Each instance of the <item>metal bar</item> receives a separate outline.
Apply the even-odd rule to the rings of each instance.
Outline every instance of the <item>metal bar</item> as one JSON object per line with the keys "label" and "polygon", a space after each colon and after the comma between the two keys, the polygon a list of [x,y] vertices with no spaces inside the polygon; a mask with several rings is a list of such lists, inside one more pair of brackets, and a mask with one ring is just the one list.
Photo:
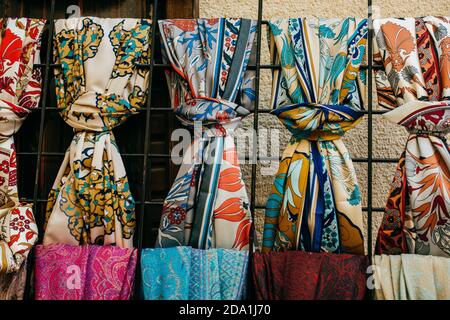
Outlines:
{"label": "metal bar", "polygon": [[[396,158],[372,158],[373,163],[396,163],[400,160]],[[257,161],[280,161],[282,156],[274,157],[266,156],[262,156],[256,155],[256,162]],[[163,158],[168,159],[172,158],[172,154],[157,154],[147,153],[147,158]],[[63,152],[41,152],[42,157],[43,156],[62,157],[66,154]],[[144,157],[144,153],[125,153],[120,155],[124,158],[129,157],[135,157],[137,158]],[[17,152],[17,155],[24,156],[35,156],[39,153],[35,152]],[[369,158],[360,157],[351,158],[353,162],[367,162]],[[242,161],[247,161],[254,160],[255,157],[245,156],[237,158]]]}
{"label": "metal bar", "polygon": [[254,216],[256,197],[256,176],[257,164],[256,159],[258,152],[258,131],[259,109],[260,74],[261,64],[260,57],[261,59],[262,23],[263,0],[258,0],[258,11],[256,48],[255,81],[255,100],[253,126],[254,131],[253,142],[253,150],[252,154],[253,158],[251,173],[251,186],[250,209],[252,220],[249,239],[249,257],[247,285],[248,290],[247,293],[250,299],[254,298],[253,273],[253,254],[255,235]]}
{"label": "metal bar", "polygon": [[[155,107],[150,109],[153,111],[162,112],[173,112],[173,108],[169,107]],[[372,114],[375,115],[380,115],[385,113],[389,111],[390,110],[372,110]],[[270,109],[259,109],[259,113],[268,114],[266,113],[270,113],[274,110]],[[360,112],[364,114],[368,114],[368,111],[366,110],[361,110]],[[49,109],[48,107],[47,110]]]}
{"label": "metal bar", "polygon": [[[265,156],[261,156],[257,155],[256,157],[252,157],[248,156],[240,157],[237,159],[240,161],[244,160],[245,161],[281,161],[282,156],[275,157]],[[400,160],[397,158],[372,158],[372,162],[375,163],[396,163]],[[369,158],[360,157],[351,158],[353,162],[363,163],[368,162]]]}
{"label": "metal bar", "polygon": [[[372,207],[372,212],[384,212],[385,210],[385,208],[383,207]],[[255,209],[264,210],[266,209],[265,205],[255,205]],[[367,205],[366,207],[362,207],[362,211],[366,213],[367,214],[368,209]]]}
{"label": "metal bar", "polygon": [[373,127],[372,129],[373,121],[372,116],[373,112],[372,93],[373,88],[372,84],[373,70],[373,34],[372,11],[372,0],[368,0],[368,54],[367,52],[368,60],[368,111],[367,115],[368,127],[368,157],[367,161],[368,167],[368,175],[367,179],[368,185],[367,195],[368,213],[368,219],[367,223],[368,233],[367,239],[369,260],[371,259],[372,253],[372,184],[372,168],[373,158],[372,154],[373,148]]}
{"label": "metal bar", "polygon": [[146,115],[145,136],[144,143],[144,157],[142,171],[141,199],[140,211],[137,220],[136,230],[138,241],[137,247],[138,251],[138,262],[136,268],[134,285],[134,299],[138,299],[141,298],[141,267],[139,262],[142,250],[143,238],[143,233],[145,209],[145,204],[147,188],[146,181],[147,183],[147,171],[151,186],[151,161],[147,156],[150,150],[151,136],[151,103],[152,95],[153,73],[154,57],[156,38],[157,15],[158,5],[158,0],[153,0],[152,17],[152,31],[149,39],[150,43],[150,57],[149,78],[146,109],[147,110]]}
{"label": "metal bar", "polygon": [[[61,157],[65,155],[65,152],[42,152],[40,153],[42,156],[57,157]],[[149,153],[148,152],[147,157],[154,158],[169,158],[172,156],[169,154],[162,154],[154,153],[155,154]],[[125,154],[121,154],[121,157],[144,157],[145,153],[123,153]],[[38,152],[17,152],[17,155],[28,156],[33,156],[38,155]]]}
{"label": "metal bar", "polygon": [[[41,106],[41,113],[39,129],[39,134],[37,154],[37,159],[35,175],[35,179],[32,202],[36,221],[38,227],[39,235],[42,234],[43,219],[41,219],[37,204],[39,186],[40,170],[42,158],[42,152],[45,118],[45,112],[48,101],[49,87],[52,51],[53,36],[54,30],[54,22],[55,4],[56,0],[51,0],[50,9],[50,14],[47,20],[49,25],[48,30],[47,49],[45,61],[45,68],[42,87]],[[31,276],[34,264],[34,252],[32,251],[28,258],[27,265],[27,275],[24,295],[24,299],[28,300],[30,297]]]}
{"label": "metal bar", "polygon": [[[173,112],[173,108],[169,107],[152,107],[151,109],[152,111],[165,112]],[[372,110],[372,114],[374,115],[383,114],[387,112],[389,112],[389,110]],[[260,108],[259,113],[270,113],[274,110],[270,109],[261,109]],[[46,107],[46,110],[59,110],[59,108],[55,107]],[[368,114],[368,110],[360,110],[359,112],[363,113],[364,114]],[[39,107],[34,110],[41,110],[41,108]]]}
{"label": "metal bar", "polygon": [[[260,69],[276,69],[281,70],[281,65],[279,64],[261,64],[263,65],[259,65]],[[172,64],[156,63],[154,65],[153,63],[153,68],[165,68],[169,69],[172,68]],[[136,64],[136,68],[149,69],[151,65],[151,64]],[[379,65],[377,64],[372,66],[372,68],[378,70],[383,69],[383,65]],[[256,69],[256,65],[249,64],[246,68],[250,70],[254,70]],[[62,64],[50,64],[51,69],[52,68],[60,68]],[[34,64],[34,67],[44,68],[46,64]],[[359,67],[363,70],[366,70],[368,67],[368,65],[363,64]]]}
{"label": "metal bar", "polygon": [[[162,205],[164,201],[162,199],[160,200],[155,200],[140,202],[142,201],[137,201],[134,203],[141,205],[139,204],[152,205]],[[33,201],[33,198],[20,198],[21,201],[25,201],[29,202]],[[48,201],[48,199],[37,199],[35,200],[39,203],[44,203]]]}
{"label": "metal bar", "polygon": [[[370,266],[372,263],[372,211],[375,211],[372,207],[372,180],[373,154],[372,156],[373,148],[373,137],[372,118],[373,110],[372,93],[373,87],[372,83],[373,75],[373,31],[372,8],[372,0],[368,0],[368,51],[367,55],[368,69],[367,67],[368,75],[368,110],[367,117],[368,125],[367,123],[368,135],[368,147],[367,151],[368,156],[367,167],[367,235],[367,249]],[[369,289],[369,298],[373,297],[373,289]]]}

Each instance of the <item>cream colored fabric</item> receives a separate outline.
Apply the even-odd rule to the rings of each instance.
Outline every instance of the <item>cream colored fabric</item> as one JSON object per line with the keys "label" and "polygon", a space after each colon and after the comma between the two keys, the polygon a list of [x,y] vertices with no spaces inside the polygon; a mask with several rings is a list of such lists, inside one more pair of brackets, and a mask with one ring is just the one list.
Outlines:
{"label": "cream colored fabric", "polygon": [[75,135],[66,153],[64,160],[49,196],[47,206],[45,234],[43,241],[44,245],[62,243],[75,245],[82,244],[114,244],[121,247],[132,248],[135,228],[135,202],[131,192],[123,163],[112,130],[133,115],[145,108],[146,94],[148,85],[149,69],[137,68],[137,64],[147,64],[149,60],[151,21],[144,19],[108,19],[93,17],[61,19],[55,22],[55,61],[63,66],[55,71],[57,104],[61,115],[68,125],[74,128]]}
{"label": "cream colored fabric", "polygon": [[374,257],[375,271],[374,275],[375,281],[375,296],[377,300],[450,300],[450,259],[443,257],[418,255],[414,254],[403,254],[401,255],[378,255]]}

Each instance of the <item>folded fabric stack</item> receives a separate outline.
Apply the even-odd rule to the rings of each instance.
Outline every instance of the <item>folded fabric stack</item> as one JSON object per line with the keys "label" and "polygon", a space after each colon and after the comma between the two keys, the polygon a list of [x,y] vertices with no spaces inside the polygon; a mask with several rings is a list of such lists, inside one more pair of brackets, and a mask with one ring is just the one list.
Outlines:
{"label": "folded fabric stack", "polygon": [[141,261],[143,267],[142,272],[142,278],[144,298],[150,300],[238,300],[243,298],[248,260],[248,252],[225,249],[212,249],[206,250],[196,249],[186,246],[177,246],[179,247],[167,248],[145,249],[142,254]]}
{"label": "folded fabric stack", "polygon": [[301,251],[289,251],[285,252],[274,252],[267,254],[254,253],[254,278],[256,298],[260,300],[339,300],[364,299],[366,291],[366,273],[368,265],[368,260],[366,256],[360,255],[321,253],[317,253]]}
{"label": "folded fabric stack", "polygon": [[103,246],[91,245],[75,246],[64,244],[55,244],[46,246],[36,245],[35,288],[35,299],[40,300],[127,300],[131,297],[138,250],[122,248],[114,246]]}
{"label": "folded fabric stack", "polygon": [[376,288],[376,298],[380,300],[448,300],[450,297],[450,259],[442,257],[407,254],[399,255],[377,255],[374,259],[375,268],[374,272]]}

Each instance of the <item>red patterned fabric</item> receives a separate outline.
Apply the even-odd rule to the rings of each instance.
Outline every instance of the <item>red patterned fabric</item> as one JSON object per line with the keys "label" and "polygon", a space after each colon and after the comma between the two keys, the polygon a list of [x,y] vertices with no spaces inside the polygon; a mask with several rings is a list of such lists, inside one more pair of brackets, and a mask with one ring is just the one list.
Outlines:
{"label": "red patterned fabric", "polygon": [[257,300],[338,300],[363,299],[366,291],[366,272],[368,265],[368,260],[366,256],[345,254],[317,253],[298,251],[289,251],[285,252],[274,252],[266,254],[254,253],[254,266],[253,275]]}
{"label": "red patterned fabric", "polygon": [[130,298],[137,258],[137,249],[128,249],[112,246],[99,246],[95,245],[75,246],[62,244],[45,246],[36,246],[35,295],[36,300],[126,300]]}
{"label": "red patterned fabric", "polygon": [[38,231],[31,205],[20,201],[17,183],[17,166],[14,136],[20,128],[28,115],[38,106],[41,92],[41,70],[33,67],[35,63],[39,63],[40,45],[42,32],[44,28],[45,21],[40,19],[18,18],[0,19],[0,300],[9,299],[23,299],[26,276],[26,262],[28,254],[38,237]]}

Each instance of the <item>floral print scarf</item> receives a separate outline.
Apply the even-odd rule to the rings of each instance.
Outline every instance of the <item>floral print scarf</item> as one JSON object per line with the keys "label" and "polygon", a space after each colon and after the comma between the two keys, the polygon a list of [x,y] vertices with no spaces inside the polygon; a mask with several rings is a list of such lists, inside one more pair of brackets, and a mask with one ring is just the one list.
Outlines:
{"label": "floral print scarf", "polygon": [[188,128],[194,127],[194,138],[184,156],[179,172],[165,201],[155,249],[145,249],[141,260],[144,299],[241,299],[243,295],[243,286],[246,282],[248,252],[251,217],[249,203],[238,160],[232,134],[244,116],[248,115],[253,107],[254,91],[254,73],[246,71],[250,56],[256,29],[255,20],[219,18],[215,19],[187,19],[158,21],[165,50],[165,60],[170,62],[173,68],[167,75],[172,105],[178,119]]}
{"label": "floral print scarf", "polygon": [[59,20],[55,22],[54,50],[55,62],[61,65],[61,69],[55,69],[57,103],[61,115],[66,123],[73,127],[75,135],[68,149],[48,199],[44,244],[63,243],[75,245],[82,244],[115,244],[122,247],[132,247],[135,224],[135,203],[131,193],[125,170],[112,130],[134,114],[139,113],[145,106],[146,94],[149,74],[148,69],[138,68],[137,64],[147,64],[149,59],[149,34],[151,30],[151,21],[143,19],[106,19],[90,17]]}
{"label": "floral print scarf", "polygon": [[22,299],[26,276],[26,259],[38,237],[38,233],[31,205],[19,201],[17,182],[17,168],[16,153],[13,136],[19,129],[29,113],[38,106],[41,90],[41,73],[39,68],[33,68],[33,64],[39,63],[40,41],[45,22],[44,20],[21,18],[15,19],[0,19],[0,28],[2,32],[0,36],[0,299]]}
{"label": "floral print scarf", "polygon": [[410,133],[396,169],[388,199],[383,220],[379,230],[376,246],[376,254],[397,254],[406,253],[450,257],[450,152],[445,136],[449,131],[450,119],[450,17],[429,17],[419,18],[396,18],[378,19],[374,21],[376,36],[376,48],[374,57],[384,65],[383,70],[378,71],[376,76],[379,101],[380,105],[391,110],[384,115],[389,121],[404,126]]}
{"label": "floral print scarf", "polygon": [[175,72],[169,72],[168,77],[172,103],[175,113],[182,123],[189,127],[199,126],[202,130],[198,133],[186,154],[174,183],[164,203],[160,227],[156,246],[161,247],[188,245],[199,249],[222,248],[247,251],[251,221],[249,203],[236,153],[236,149],[232,135],[242,118],[250,113],[254,94],[252,73],[246,72],[256,29],[256,22],[245,19],[219,19],[162,20],[158,21],[167,57]]}
{"label": "floral print scarf", "polygon": [[361,198],[354,168],[349,154],[340,137],[358,124],[362,116],[364,92],[364,75],[359,69],[364,56],[368,31],[366,19],[346,18],[342,19],[318,18],[292,18],[270,22],[270,43],[275,63],[281,63],[281,70],[274,73],[272,97],[273,112],[293,135],[283,155],[266,207],[262,252],[298,250],[322,252],[364,254],[364,243],[362,231],[362,219]]}

